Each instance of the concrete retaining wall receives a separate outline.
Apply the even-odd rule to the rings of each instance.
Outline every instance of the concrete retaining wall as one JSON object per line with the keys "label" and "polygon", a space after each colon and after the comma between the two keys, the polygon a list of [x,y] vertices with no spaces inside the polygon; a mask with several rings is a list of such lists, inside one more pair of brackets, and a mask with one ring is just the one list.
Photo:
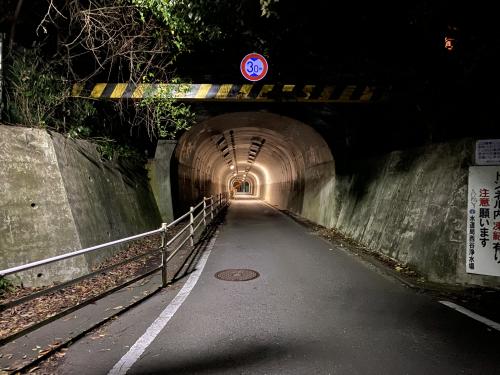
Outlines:
{"label": "concrete retaining wall", "polygon": [[444,144],[437,144],[422,148],[400,152],[394,152],[386,156],[355,163],[343,169],[353,172],[335,175],[328,173],[329,165],[320,166],[310,171],[306,183],[304,205],[299,214],[317,223],[334,228],[369,247],[415,268],[432,281],[449,283],[474,284],[499,287],[500,281],[495,277],[471,275],[465,272],[467,188],[468,168],[472,161],[474,143],[471,139]]}
{"label": "concrete retaining wall", "polygon": [[[160,227],[161,219],[149,186],[145,169],[140,166],[114,162],[101,161],[95,146],[88,142],[69,140],[58,134],[50,134],[42,130],[5,126],[0,126],[0,265],[2,269],[124,237]],[[85,272],[96,262],[110,254],[103,252],[96,252],[83,257],[78,257],[66,263],[59,263],[41,270],[37,269],[28,276],[23,275],[23,284],[40,284],[67,279]]]}
{"label": "concrete retaining wall", "polygon": [[162,221],[167,223],[173,221],[174,217],[172,197],[171,168],[171,159],[177,143],[176,141],[166,140],[159,140],[156,147],[155,158],[148,163],[148,175],[150,179],[150,184],[153,191],[157,206],[161,215]]}
{"label": "concrete retaining wall", "polygon": [[[0,126],[0,268],[2,269],[80,249],[81,244],[58,164],[52,140],[46,132],[34,129]],[[46,283],[50,280],[59,281],[79,275],[87,270],[87,264],[83,258],[79,257],[43,269],[39,268],[19,275],[25,285]]]}

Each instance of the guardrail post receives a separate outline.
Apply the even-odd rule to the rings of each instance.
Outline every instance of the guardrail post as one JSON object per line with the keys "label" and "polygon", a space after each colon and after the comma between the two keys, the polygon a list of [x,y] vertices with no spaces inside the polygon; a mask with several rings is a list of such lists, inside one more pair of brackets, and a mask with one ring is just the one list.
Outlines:
{"label": "guardrail post", "polygon": [[204,227],[206,227],[206,199],[208,198],[204,197],[203,198],[203,219]]}
{"label": "guardrail post", "polygon": [[162,286],[164,289],[167,285],[167,250],[168,250],[166,237],[167,233],[167,223],[162,223],[161,243],[162,265]]}
{"label": "guardrail post", "polygon": [[213,196],[214,195],[210,196],[210,213],[211,221],[213,221],[214,215],[213,216],[214,204]]}
{"label": "guardrail post", "polygon": [[193,216],[194,209],[192,205],[190,208],[190,245],[193,246],[194,246],[194,214]]}

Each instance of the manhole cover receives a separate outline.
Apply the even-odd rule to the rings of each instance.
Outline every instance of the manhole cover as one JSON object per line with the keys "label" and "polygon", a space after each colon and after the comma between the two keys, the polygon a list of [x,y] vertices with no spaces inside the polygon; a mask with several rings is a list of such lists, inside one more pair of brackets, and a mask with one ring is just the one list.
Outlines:
{"label": "manhole cover", "polygon": [[254,279],[260,276],[258,272],[248,269],[226,269],[228,270],[223,270],[216,273],[215,277],[221,280],[230,281],[246,281]]}

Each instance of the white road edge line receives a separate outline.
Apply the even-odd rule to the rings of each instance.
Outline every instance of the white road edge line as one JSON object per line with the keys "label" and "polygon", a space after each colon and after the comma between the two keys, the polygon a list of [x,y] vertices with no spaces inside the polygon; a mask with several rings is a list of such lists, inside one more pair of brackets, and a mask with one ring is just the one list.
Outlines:
{"label": "white road edge line", "polygon": [[457,311],[463,314],[484,324],[498,331],[500,331],[500,324],[484,317],[473,312],[463,307],[452,302],[446,301],[440,301],[438,302]]}
{"label": "white road edge line", "polygon": [[198,281],[217,238],[217,232],[210,242],[207,249],[198,263],[198,268],[191,275],[185,284],[176,296],[171,302],[160,314],[152,324],[148,328],[145,333],[141,336],[129,350],[114,366],[108,373],[108,375],[125,375],[166,325],[186,299]]}

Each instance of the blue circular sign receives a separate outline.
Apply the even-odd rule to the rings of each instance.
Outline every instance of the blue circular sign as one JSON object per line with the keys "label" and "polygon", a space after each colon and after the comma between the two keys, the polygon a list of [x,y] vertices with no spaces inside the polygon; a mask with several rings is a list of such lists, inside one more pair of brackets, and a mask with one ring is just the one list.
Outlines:
{"label": "blue circular sign", "polygon": [[251,53],[244,57],[240,64],[240,70],[242,74],[247,80],[254,81],[258,81],[265,77],[267,73],[268,69],[268,64],[266,60],[262,55],[255,53]]}

